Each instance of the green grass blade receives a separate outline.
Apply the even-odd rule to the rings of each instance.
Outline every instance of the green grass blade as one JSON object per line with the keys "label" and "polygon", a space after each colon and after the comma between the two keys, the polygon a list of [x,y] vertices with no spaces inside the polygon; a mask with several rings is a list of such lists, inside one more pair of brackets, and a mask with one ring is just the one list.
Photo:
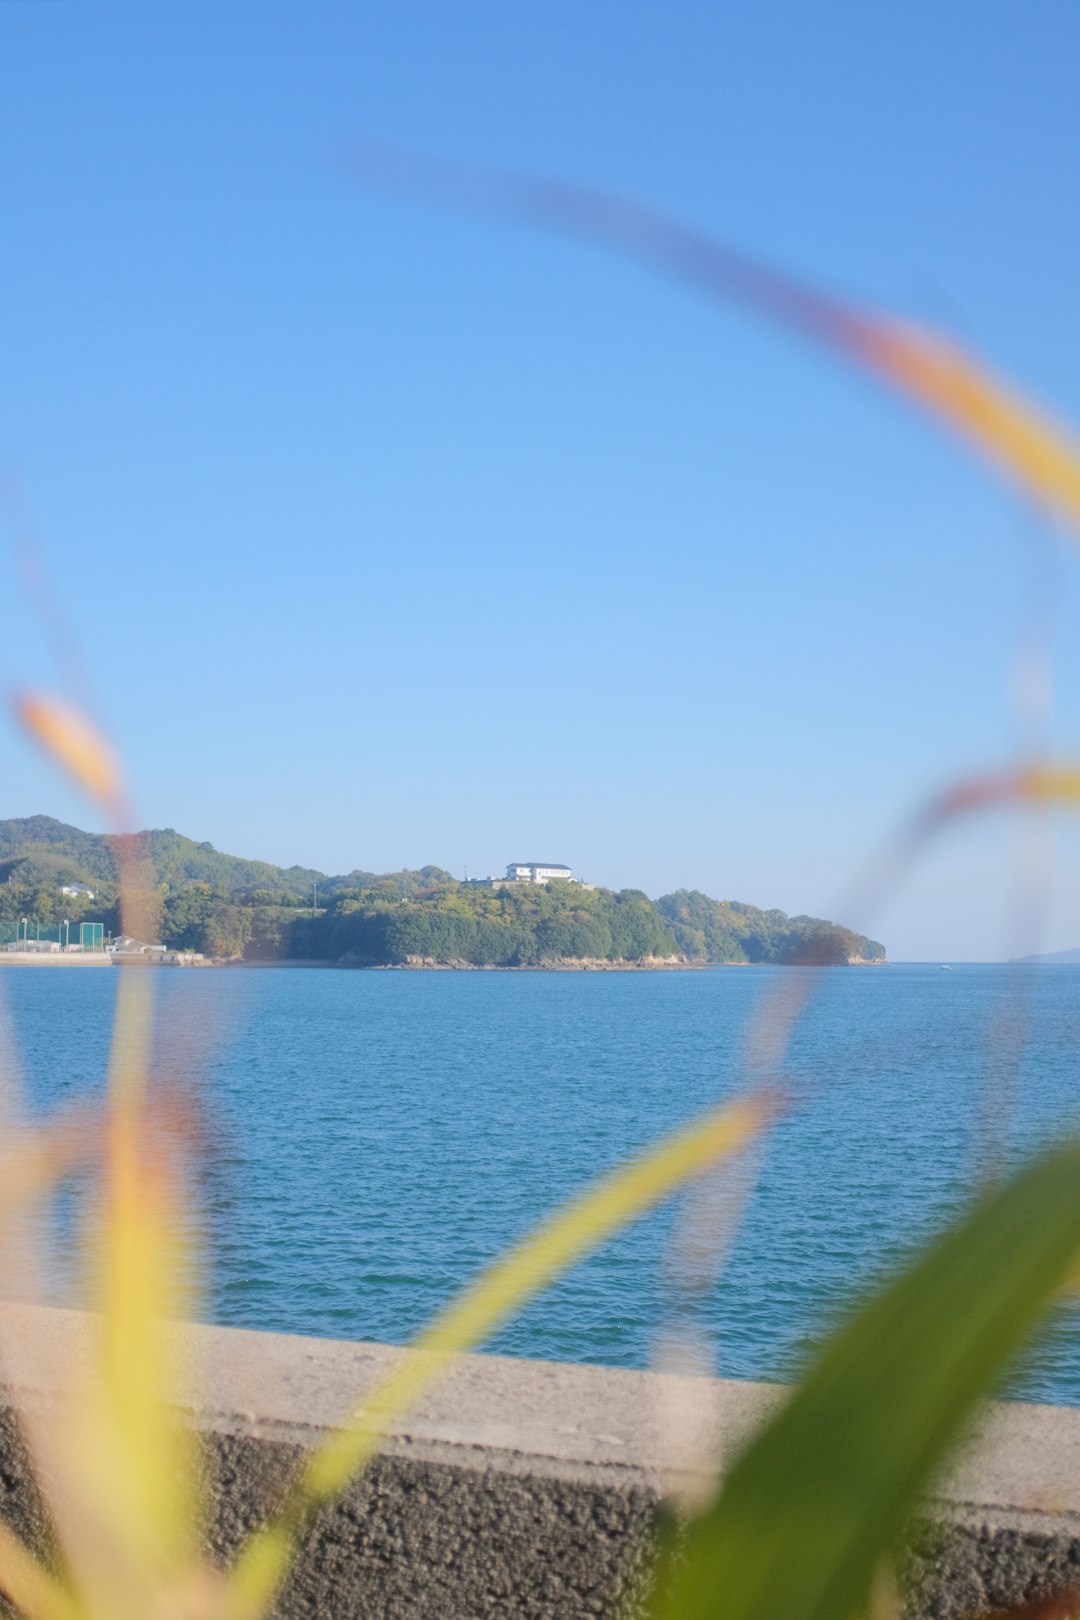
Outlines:
{"label": "green grass blade", "polygon": [[986,1395],[992,1391],[1076,1270],[1080,1246],[1080,1141],[1072,1140],[1043,1155],[944,1234],[837,1332],[792,1398],[737,1461],[717,1502],[691,1526],[681,1554],[661,1576],[651,1611],[656,1620],[851,1620],[868,1608],[875,1569],[897,1549],[916,1506]]}
{"label": "green grass blade", "polygon": [[229,1580],[230,1620],[258,1620],[269,1608],[302,1536],[318,1510],[339,1493],[374,1454],[390,1426],[437,1380],[453,1356],[480,1343],[505,1319],[601,1243],[691,1180],[742,1149],[772,1122],[778,1099],[763,1092],[733,1098],[673,1132],[645,1153],[606,1174],[560,1208],[484,1272],[433,1319],[413,1345],[330,1439],[314,1450],[275,1518],[254,1533],[240,1553]]}

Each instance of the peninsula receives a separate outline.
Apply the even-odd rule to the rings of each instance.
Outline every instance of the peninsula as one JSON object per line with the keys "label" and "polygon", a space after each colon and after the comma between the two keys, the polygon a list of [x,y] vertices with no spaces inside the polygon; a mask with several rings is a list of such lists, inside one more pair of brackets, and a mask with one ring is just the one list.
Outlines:
{"label": "peninsula", "polygon": [[[300,866],[285,868],[222,853],[166,828],[138,834],[157,918],[157,941],[176,952],[197,952],[211,960],[241,962],[305,961],[364,967],[700,966],[714,964],[828,965],[884,960],[885,946],[832,921],[759,908],[685,889],[652,900],[640,889],[611,890],[582,882],[562,863],[511,863],[506,876],[461,882],[439,865],[380,875],[359,868],[338,877]],[[121,931],[114,840],[41,816],[0,821],[0,939],[75,937],[75,926],[92,920],[114,936]]]}

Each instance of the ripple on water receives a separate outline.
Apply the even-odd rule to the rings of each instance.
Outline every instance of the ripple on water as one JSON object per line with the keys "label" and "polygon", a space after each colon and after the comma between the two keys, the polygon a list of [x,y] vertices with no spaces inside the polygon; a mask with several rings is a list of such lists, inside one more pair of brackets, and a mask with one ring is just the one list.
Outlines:
{"label": "ripple on water", "polygon": [[[772,970],[635,975],[272,973],[161,973],[162,1070],[182,1073],[192,1056],[192,1033],[216,1032],[218,1044],[202,1078],[212,1145],[201,1168],[202,1215],[213,1260],[204,1303],[207,1317],[253,1327],[403,1342],[461,1285],[569,1192],[738,1084],[739,1035]],[[1080,972],[1048,970],[1017,976],[999,968],[899,968],[831,973],[793,1039],[789,1069],[811,1100],[778,1125],[721,1280],[707,1305],[724,1373],[761,1379],[792,1374],[865,1283],[882,1277],[962,1204],[970,1173],[972,1110],[993,1065],[992,1029],[1030,995],[1033,1032],[1023,1058],[1015,1139],[1026,1152],[1076,1114]],[[644,1366],[663,1312],[662,1270],[672,1213],[660,1210],[592,1257],[500,1332],[492,1347],[507,1353]],[[42,1109],[101,1084],[117,976],[7,970],[8,1015],[23,1049],[34,1106]],[[1080,1403],[1079,1311],[1065,1312],[1010,1386],[1030,1398]],[[69,1242],[52,1278],[58,1296],[78,1298]],[[68,1198],[56,1219],[61,1235],[70,1234],[76,1200]]]}

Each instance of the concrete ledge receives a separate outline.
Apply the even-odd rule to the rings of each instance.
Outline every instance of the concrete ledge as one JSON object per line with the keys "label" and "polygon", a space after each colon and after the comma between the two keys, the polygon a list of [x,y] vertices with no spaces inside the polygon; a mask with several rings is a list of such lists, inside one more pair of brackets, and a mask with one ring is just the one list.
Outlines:
{"label": "concrete ledge", "polygon": [[[693,1461],[672,1455],[672,1434],[711,1435],[729,1458],[784,1391],[776,1387],[473,1355],[466,1358],[391,1435],[378,1462],[321,1521],[279,1604],[280,1616],[349,1620],[360,1615],[397,1620],[472,1620],[491,1615],[557,1620],[604,1613],[632,1596],[646,1565],[658,1507],[674,1485],[692,1489],[701,1476]],[[957,1467],[938,1492],[908,1570],[911,1615],[958,1618],[1019,1601],[1080,1581],[1080,1410],[1011,1404],[994,1406]],[[357,1402],[400,1353],[388,1347],[206,1327],[170,1329],[167,1353],[176,1361],[180,1407],[203,1439],[208,1550],[223,1562],[278,1498],[300,1453]],[[80,1313],[0,1306],[4,1385],[0,1392],[0,1514],[41,1549],[48,1534],[13,1423],[13,1403],[48,1416],[84,1366],[95,1324]]]}

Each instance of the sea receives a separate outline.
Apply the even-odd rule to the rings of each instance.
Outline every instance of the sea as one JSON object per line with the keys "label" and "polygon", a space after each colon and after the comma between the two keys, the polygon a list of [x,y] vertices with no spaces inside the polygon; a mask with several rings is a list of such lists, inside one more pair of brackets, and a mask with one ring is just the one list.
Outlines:
{"label": "sea", "polygon": [[[753,967],[647,972],[427,972],[312,969],[150,969],[157,1006],[155,1077],[190,1089],[198,1119],[190,1217],[204,1255],[193,1313],[222,1324],[401,1344],[511,1243],[591,1180],[745,1084],[757,1049],[746,1033],[792,989],[809,992],[781,1064],[790,1102],[762,1145],[716,1178],[706,1214],[717,1234],[689,1316],[711,1367],[724,1377],[791,1379],[866,1286],[885,1276],[967,1202],[997,1150],[1014,1162],[1077,1121],[1080,1098],[1080,967],[893,965],[820,971]],[[689,1304],[679,1284],[688,1227],[675,1199],[608,1242],[505,1325],[486,1347],[505,1354],[632,1367],[652,1366]],[[0,1021],[19,1056],[28,1105],[37,1116],[102,1092],[118,983],[124,970],[0,969]],[[1064,1310],[1002,1392],[1025,1399],[1080,1405],[1080,1313]],[[53,1299],[82,1303],[74,1237],[80,1207],[77,1189],[58,1202],[44,1266]]]}

